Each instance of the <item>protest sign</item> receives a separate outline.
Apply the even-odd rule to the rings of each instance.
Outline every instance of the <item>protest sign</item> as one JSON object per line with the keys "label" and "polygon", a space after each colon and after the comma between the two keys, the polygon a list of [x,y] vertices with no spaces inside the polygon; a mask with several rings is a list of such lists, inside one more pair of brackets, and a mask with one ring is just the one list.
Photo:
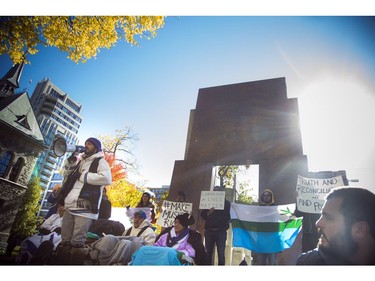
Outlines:
{"label": "protest sign", "polygon": [[182,202],[177,202],[165,200],[164,199],[162,207],[162,210],[157,221],[157,224],[163,227],[168,227],[173,225],[175,217],[183,213],[190,213],[192,210],[192,203]]}
{"label": "protest sign", "polygon": [[318,178],[310,178],[298,176],[296,189],[297,195],[296,199],[297,205],[298,210],[303,212],[310,213],[320,213],[323,206],[324,200],[326,196],[332,188],[344,185],[342,176],[333,177],[324,179]]}
{"label": "protest sign", "polygon": [[201,191],[201,193],[199,209],[209,209],[213,207],[219,210],[223,210],[225,205],[225,191]]}
{"label": "protest sign", "polygon": [[151,214],[151,208],[145,207],[138,207],[136,208],[127,208],[126,211],[126,216],[131,220],[133,220],[134,214],[134,213],[138,211],[142,211],[145,212],[146,216],[146,221],[147,219],[150,223],[152,221]]}

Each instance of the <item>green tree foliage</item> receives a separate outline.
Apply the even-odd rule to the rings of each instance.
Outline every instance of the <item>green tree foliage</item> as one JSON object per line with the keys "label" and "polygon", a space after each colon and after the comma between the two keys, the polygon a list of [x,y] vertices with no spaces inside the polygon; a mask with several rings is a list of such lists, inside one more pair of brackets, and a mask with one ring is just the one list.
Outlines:
{"label": "green tree foliage", "polygon": [[239,167],[235,165],[232,165],[228,166],[220,166],[219,170],[219,174],[221,183],[222,186],[226,188],[233,188],[234,184],[235,176],[238,172],[239,171]]}
{"label": "green tree foliage", "polygon": [[25,54],[33,55],[37,53],[40,46],[56,47],[60,50],[68,54],[68,58],[75,62],[85,62],[89,59],[96,57],[102,48],[111,49],[120,39],[132,45],[138,45],[138,39],[145,38],[150,39],[156,36],[158,30],[164,26],[164,16],[2,16],[0,19],[0,54],[9,54],[11,60],[15,63],[20,63],[25,60]]}
{"label": "green tree foliage", "polygon": [[[232,196],[233,200],[238,203],[248,204],[252,204],[254,202],[254,198],[250,195],[248,195],[248,188],[249,184],[245,182],[238,182],[236,184],[236,177],[241,171],[238,165],[230,165],[228,166],[221,166],[219,167],[219,171],[220,181],[222,186],[228,189],[232,189]],[[239,187],[239,191],[234,189],[233,187],[235,186],[238,185]],[[245,166],[246,171],[249,167],[250,166]],[[234,192],[237,194],[233,194]]]}
{"label": "green tree foliage", "polygon": [[248,192],[248,184],[246,183],[240,183],[240,186],[236,203],[248,204],[252,204],[254,203],[254,199],[252,196],[247,194]]}
{"label": "green tree foliage", "polygon": [[42,189],[40,186],[40,177],[32,177],[27,185],[27,189],[25,193],[12,227],[10,234],[12,236],[27,237],[32,235],[36,233],[38,226],[41,222],[41,218],[36,215],[39,209],[39,201],[41,198],[42,193]]}

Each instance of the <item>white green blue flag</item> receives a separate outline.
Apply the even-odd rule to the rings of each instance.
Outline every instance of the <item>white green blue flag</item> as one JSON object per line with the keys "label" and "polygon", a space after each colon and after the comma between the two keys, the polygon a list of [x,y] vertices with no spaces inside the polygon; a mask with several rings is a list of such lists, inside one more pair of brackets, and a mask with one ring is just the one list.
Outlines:
{"label": "white green blue flag", "polygon": [[295,209],[295,204],[268,206],[257,206],[231,203],[231,221],[233,233],[233,247],[242,247],[258,253],[273,253],[280,252],[291,247],[295,240],[302,225],[302,218],[291,217]]}

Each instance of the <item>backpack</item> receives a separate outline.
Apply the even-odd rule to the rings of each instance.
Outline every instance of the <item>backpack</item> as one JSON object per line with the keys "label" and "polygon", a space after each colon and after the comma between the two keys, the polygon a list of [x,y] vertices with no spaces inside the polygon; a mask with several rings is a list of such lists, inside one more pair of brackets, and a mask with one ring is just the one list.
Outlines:
{"label": "backpack", "polygon": [[110,220],[104,219],[99,219],[94,221],[91,225],[89,229],[89,232],[93,233],[99,236],[99,237],[103,237],[103,233],[107,234],[111,234],[115,236],[120,236],[124,233],[125,229],[124,225],[121,223],[117,221]]}
{"label": "backpack", "polygon": [[[140,236],[146,229],[150,227],[151,226],[147,226],[147,225],[143,227],[137,235],[137,237],[141,237]],[[132,228],[131,226],[127,231],[125,235],[125,236],[129,236],[131,232]]]}

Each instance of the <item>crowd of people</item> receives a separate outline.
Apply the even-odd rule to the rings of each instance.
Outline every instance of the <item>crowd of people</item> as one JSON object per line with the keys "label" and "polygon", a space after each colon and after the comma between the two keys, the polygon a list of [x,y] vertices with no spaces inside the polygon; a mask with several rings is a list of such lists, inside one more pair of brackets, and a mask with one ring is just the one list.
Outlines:
{"label": "crowd of people", "polygon": [[[111,184],[111,173],[109,165],[104,159],[100,141],[95,138],[88,138],[85,143],[85,153],[79,157],[74,153],[68,159],[62,188],[53,191],[53,210],[48,213],[37,234],[22,241],[20,254],[17,259],[19,264],[58,264],[62,265],[85,264],[111,265],[116,264],[128,265],[144,263],[152,263],[157,264],[163,260],[167,264],[214,265],[214,253],[216,248],[218,265],[225,265],[225,254],[227,235],[231,220],[231,203],[225,198],[223,210],[213,208],[201,210],[200,217],[204,222],[204,235],[193,227],[196,220],[191,212],[180,213],[175,218],[172,226],[162,228],[158,235],[156,229],[156,212],[150,193],[144,192],[131,215],[132,225],[128,229],[122,228],[112,231],[110,227],[105,230],[93,231],[93,226],[102,220],[107,222],[111,216],[111,204],[106,195],[105,186]],[[305,237],[301,253],[297,260],[296,265],[375,265],[375,221],[373,217],[375,210],[375,194],[367,189],[356,187],[339,187],[332,189],[326,198],[320,215],[313,222],[309,216],[303,216],[303,233]],[[278,252],[258,253],[252,252],[253,265],[276,265]],[[271,206],[275,204],[274,193],[269,189],[265,189],[260,197],[259,206]],[[175,202],[186,202],[186,193],[180,191]],[[225,191],[221,186],[215,186],[212,191]],[[301,215],[297,209],[295,216]],[[29,245],[35,245],[32,250]],[[154,254],[158,261],[152,258]]]}

